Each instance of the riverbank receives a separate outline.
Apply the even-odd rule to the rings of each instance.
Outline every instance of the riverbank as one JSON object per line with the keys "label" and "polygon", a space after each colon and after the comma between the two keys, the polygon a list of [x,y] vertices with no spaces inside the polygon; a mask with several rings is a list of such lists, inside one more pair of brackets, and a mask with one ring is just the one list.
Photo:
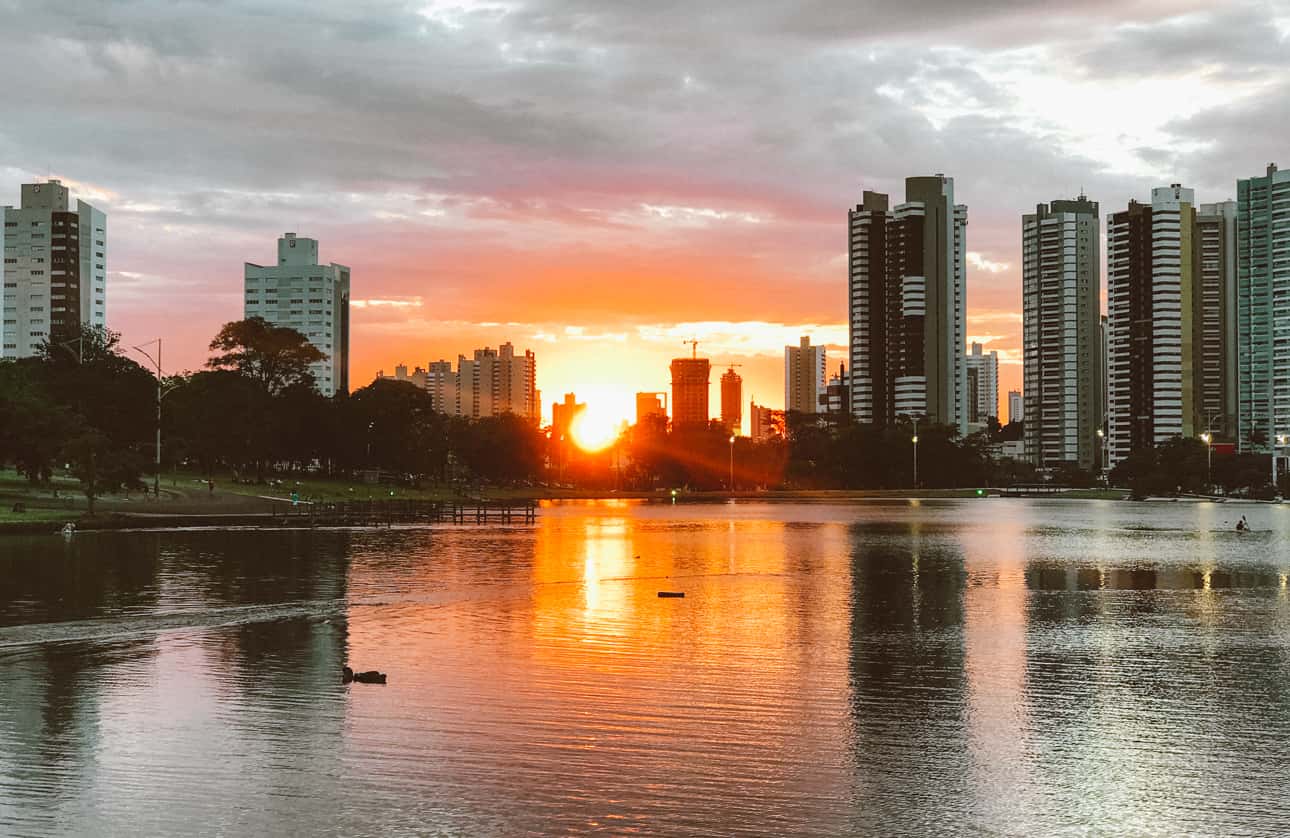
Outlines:
{"label": "riverbank", "polygon": [[[975,498],[996,495],[995,489],[789,490],[722,492],[663,490],[648,492],[566,488],[544,486],[476,489],[445,485],[410,487],[319,479],[278,479],[264,483],[236,483],[229,476],[209,482],[202,476],[191,473],[170,474],[162,480],[160,498],[149,493],[98,497],[94,516],[74,480],[58,476],[47,485],[36,487],[12,471],[0,471],[0,534],[39,534],[59,532],[69,522],[79,530],[153,529],[200,526],[232,527],[273,525],[273,510],[291,502],[293,494],[302,502],[373,501],[405,501],[499,503],[624,500],[687,503],[746,501],[836,503],[869,500],[893,500]],[[1074,499],[1121,500],[1129,494],[1122,490],[1092,489],[1054,493],[1046,497]]]}

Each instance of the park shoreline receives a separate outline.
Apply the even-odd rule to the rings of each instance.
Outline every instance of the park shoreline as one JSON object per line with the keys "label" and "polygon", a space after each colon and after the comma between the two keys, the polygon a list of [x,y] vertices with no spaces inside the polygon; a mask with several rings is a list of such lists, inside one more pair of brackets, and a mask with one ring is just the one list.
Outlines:
{"label": "park shoreline", "polygon": [[[291,497],[264,496],[235,496],[243,502],[230,506],[214,502],[206,508],[190,499],[137,502],[144,508],[125,510],[115,508],[88,515],[81,509],[43,507],[29,501],[31,520],[21,513],[0,521],[0,535],[48,535],[63,532],[69,523],[78,532],[129,530],[164,530],[181,528],[310,527],[308,515],[285,521],[269,512],[267,508],[292,504]],[[904,490],[781,490],[758,492],[620,492],[597,490],[507,490],[495,496],[484,494],[473,496],[474,501],[520,504],[564,503],[620,501],[689,504],[741,502],[799,503],[896,502],[908,501],[999,498],[998,488],[908,491]],[[1045,495],[1049,499],[1080,500],[1128,500],[1128,490],[1073,490]],[[256,499],[265,505],[252,506]]]}

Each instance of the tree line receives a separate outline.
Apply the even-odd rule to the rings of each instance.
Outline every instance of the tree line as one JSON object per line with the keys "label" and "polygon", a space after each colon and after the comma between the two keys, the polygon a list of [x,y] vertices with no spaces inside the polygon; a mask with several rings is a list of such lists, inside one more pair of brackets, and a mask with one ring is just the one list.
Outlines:
{"label": "tree line", "polygon": [[[430,394],[408,382],[380,379],[352,393],[326,397],[317,392],[310,366],[325,357],[298,331],[255,318],[225,324],[209,344],[210,356],[204,369],[158,379],[120,346],[119,335],[99,327],[85,327],[69,340],[47,341],[35,357],[0,363],[0,462],[11,464],[34,483],[47,483],[58,468],[71,471],[90,500],[109,491],[145,489],[142,477],[154,472],[157,399],[162,399],[162,470],[185,466],[206,475],[231,473],[240,481],[262,481],[285,470],[345,478],[373,468],[409,482],[467,481],[495,485],[539,483],[644,491],[686,487],[698,490],[959,488],[1034,483],[1043,479],[1031,465],[997,456],[997,442],[1020,435],[1020,426],[997,427],[961,438],[953,426],[919,423],[904,423],[883,427],[790,412],[784,438],[760,441],[731,436],[722,424],[670,429],[665,418],[653,417],[627,429],[609,450],[587,454],[514,414],[470,420],[435,411]],[[1141,495],[1204,491],[1211,486],[1262,497],[1274,495],[1267,455],[1217,456],[1210,467],[1201,441],[1179,439],[1133,455],[1110,473],[1110,482]],[[1053,483],[1078,487],[1097,485],[1098,475],[1067,464],[1046,475]]]}
{"label": "tree line", "polygon": [[207,475],[231,471],[238,480],[257,481],[283,471],[310,471],[331,476],[349,476],[362,469],[378,469],[410,479],[446,480],[453,473],[500,484],[535,479],[541,470],[545,437],[531,422],[509,415],[473,421],[435,412],[428,393],[405,382],[379,380],[350,394],[325,397],[318,392],[309,366],[325,357],[298,331],[255,318],[227,323],[210,343],[211,355],[203,370],[158,378],[127,353],[117,332],[85,325],[68,340],[47,339],[34,357],[0,362],[0,463],[10,464],[33,483],[44,484],[64,468],[79,480],[93,512],[94,498],[110,492],[146,490],[143,477],[154,473],[158,398],[162,403],[162,471],[185,465]]}

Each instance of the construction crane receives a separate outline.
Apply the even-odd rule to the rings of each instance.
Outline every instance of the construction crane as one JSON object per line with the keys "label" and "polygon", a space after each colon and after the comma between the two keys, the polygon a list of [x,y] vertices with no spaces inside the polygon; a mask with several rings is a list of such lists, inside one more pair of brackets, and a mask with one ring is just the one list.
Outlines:
{"label": "construction crane", "polygon": [[697,347],[700,342],[696,339],[691,339],[689,340],[682,341],[683,344],[692,345],[692,359],[697,357]]}

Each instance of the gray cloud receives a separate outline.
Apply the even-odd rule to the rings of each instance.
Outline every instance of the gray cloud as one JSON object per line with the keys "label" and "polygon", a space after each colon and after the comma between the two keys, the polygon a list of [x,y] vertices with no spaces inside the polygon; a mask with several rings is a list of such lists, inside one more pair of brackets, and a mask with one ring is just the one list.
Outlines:
{"label": "gray cloud", "polygon": [[[390,245],[411,253],[464,240],[485,248],[588,247],[605,241],[667,251],[701,245],[781,265],[786,274],[823,288],[842,242],[842,213],[864,187],[900,193],[904,176],[942,171],[956,176],[959,198],[971,206],[969,248],[1016,266],[1018,216],[1043,201],[1085,190],[1108,211],[1162,181],[1181,180],[1209,190],[1204,199],[1228,197],[1234,178],[1255,172],[1286,148],[1289,50],[1273,21],[1276,5],[1106,0],[1055,7],[1020,0],[877,2],[629,2],[625,0],[507,0],[470,8],[393,1],[305,0],[276,4],[124,0],[0,0],[0,46],[7,70],[0,96],[0,166],[33,173],[51,169],[115,192],[114,251],[118,268],[156,277],[170,256],[163,235],[124,243],[118,234],[165,227],[211,237],[251,259],[282,226],[315,225],[344,242]],[[1113,166],[1076,126],[1036,116],[1012,79],[1055,73],[1072,84],[1117,84],[1202,72],[1248,97],[1192,114],[1185,86],[1177,89],[1179,116],[1146,141],[1133,134],[1132,114],[1106,114],[1107,123],[1123,120],[1129,171]],[[660,227],[638,212],[642,204],[719,209],[756,216],[760,224]],[[973,277],[974,288],[1003,297],[1017,284],[1015,273]],[[216,255],[201,254],[207,275],[215,274]],[[7,183],[0,202],[13,201],[18,184]]]}

